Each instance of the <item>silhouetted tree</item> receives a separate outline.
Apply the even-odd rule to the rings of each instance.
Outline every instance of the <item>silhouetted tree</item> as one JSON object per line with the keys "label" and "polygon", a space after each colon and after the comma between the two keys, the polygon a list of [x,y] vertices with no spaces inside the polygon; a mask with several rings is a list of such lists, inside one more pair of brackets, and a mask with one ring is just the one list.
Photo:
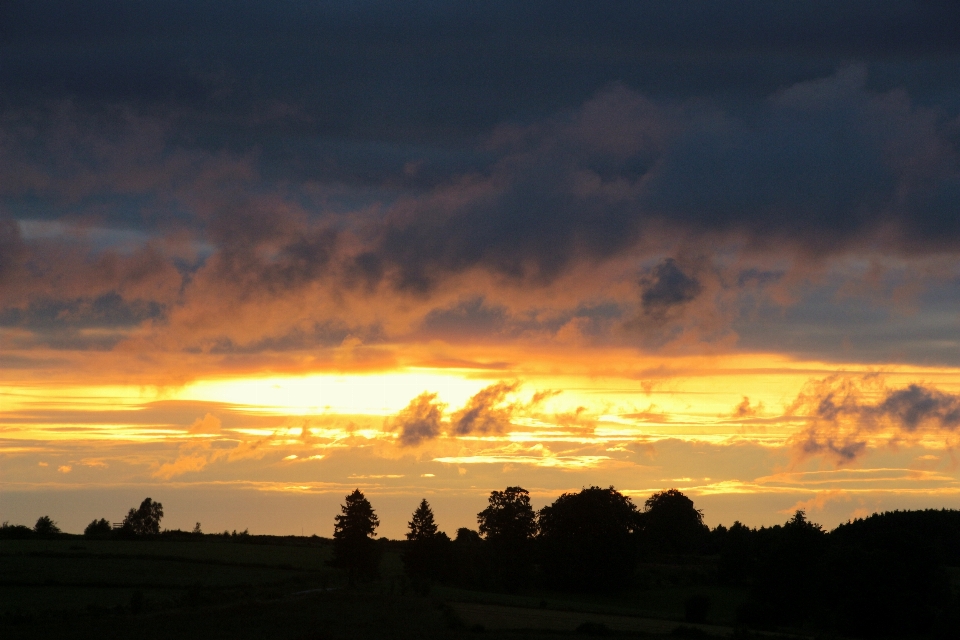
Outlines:
{"label": "silhouetted tree", "polygon": [[124,530],[137,536],[156,535],[160,534],[160,522],[164,514],[162,504],[154,501],[149,497],[144,499],[138,509],[131,508],[124,520],[122,526]]}
{"label": "silhouetted tree", "polygon": [[408,524],[409,530],[406,535],[408,543],[403,556],[404,565],[408,574],[414,577],[438,580],[443,577],[449,567],[449,552],[450,540],[448,536],[439,530],[435,522],[432,510],[428,502],[424,498],[413,514],[411,520]]}
{"label": "silhouetted tree", "polygon": [[828,541],[821,526],[808,520],[804,511],[798,510],[784,525],[761,529],[757,532],[758,554],[758,566],[752,593],[753,608],[747,615],[758,621],[779,624],[800,624],[823,612],[818,603],[823,589],[822,564]]}
{"label": "silhouetted tree", "polygon": [[56,522],[51,519],[50,517],[45,515],[40,517],[36,522],[33,530],[37,535],[50,536],[62,533]]}
{"label": "silhouetted tree", "polygon": [[111,523],[105,519],[95,519],[88,524],[84,531],[84,535],[88,537],[102,537],[110,534],[112,530]]}
{"label": "silhouetted tree", "polygon": [[636,544],[635,535],[638,526],[637,509],[629,498],[611,488],[590,487],[573,494],[563,494],[551,505],[544,507],[539,513],[539,540],[542,552],[542,570],[551,585],[574,590],[598,591],[621,588],[627,585],[633,575],[636,564]]}
{"label": "silhouetted tree", "polygon": [[724,584],[741,585],[747,584],[755,573],[757,560],[757,552],[756,541],[757,533],[755,529],[751,529],[737,521],[728,529],[722,529],[723,533],[717,536],[720,526],[712,534],[720,538],[717,542],[720,556],[719,569],[719,578]]}
{"label": "silhouetted tree", "polygon": [[465,527],[457,528],[455,542],[459,543],[476,544],[482,544],[483,540],[481,535],[476,531]]}
{"label": "silhouetted tree", "polygon": [[478,532],[467,528],[458,528],[455,539],[451,545],[453,559],[452,576],[459,585],[469,588],[485,588],[492,585],[493,578],[489,563],[484,556],[486,544]]}
{"label": "silhouetted tree", "polygon": [[528,491],[520,487],[509,487],[504,491],[494,491],[490,494],[488,507],[478,514],[479,532],[486,540],[493,542],[524,542],[533,538],[537,530],[535,514],[530,504]]}
{"label": "silhouetted tree", "polygon": [[345,504],[341,506],[341,514],[335,516],[333,565],[348,569],[351,579],[357,577],[365,578],[374,576],[378,573],[379,551],[373,539],[376,535],[375,530],[379,525],[379,521],[370,503],[358,489],[345,497]]}
{"label": "silhouetted tree", "polygon": [[676,553],[690,553],[696,551],[710,530],[703,523],[703,513],[696,509],[693,502],[677,489],[669,489],[652,495],[645,502],[645,509],[640,515],[640,525],[643,539],[658,550]]}
{"label": "silhouetted tree", "polygon": [[488,507],[478,514],[479,532],[487,542],[492,561],[500,582],[505,586],[515,587],[528,578],[532,565],[532,541],[537,531],[536,516],[530,504],[529,493],[521,487],[508,487],[505,491],[491,491]]}
{"label": "silhouetted tree", "polygon": [[413,514],[411,520],[408,524],[409,531],[406,535],[407,540],[412,541],[418,541],[431,540],[437,536],[440,532],[435,522],[434,515],[430,506],[426,499],[422,499],[420,504]]}

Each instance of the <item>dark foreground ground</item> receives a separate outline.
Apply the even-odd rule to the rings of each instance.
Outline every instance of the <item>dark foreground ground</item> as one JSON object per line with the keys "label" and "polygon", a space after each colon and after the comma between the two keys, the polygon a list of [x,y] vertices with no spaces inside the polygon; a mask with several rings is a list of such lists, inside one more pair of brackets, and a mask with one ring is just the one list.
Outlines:
{"label": "dark foreground ground", "polygon": [[[510,594],[472,591],[446,587],[416,588],[403,576],[399,555],[386,544],[379,581],[351,586],[342,573],[325,565],[332,550],[325,540],[312,538],[252,538],[244,540],[207,536],[191,540],[91,540],[73,536],[46,540],[0,540],[0,638],[95,638],[99,639],[208,638],[360,639],[365,638],[547,638],[597,636],[620,637],[729,637],[737,634],[733,627],[736,611],[746,594],[733,588],[685,585],[682,575],[665,570],[651,586],[614,596],[577,596],[537,591]],[[684,602],[696,593],[709,597],[711,604],[707,619],[701,625],[684,622]]]}

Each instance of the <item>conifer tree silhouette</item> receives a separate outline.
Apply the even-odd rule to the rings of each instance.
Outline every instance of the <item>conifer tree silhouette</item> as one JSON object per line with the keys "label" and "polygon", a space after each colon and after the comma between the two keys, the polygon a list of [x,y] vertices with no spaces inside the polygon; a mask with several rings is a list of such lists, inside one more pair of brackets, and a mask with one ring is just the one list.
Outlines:
{"label": "conifer tree silhouette", "polygon": [[428,502],[424,498],[413,514],[411,520],[408,524],[409,530],[406,536],[408,543],[403,559],[407,573],[413,577],[429,579],[440,579],[446,575],[445,569],[449,566],[450,539],[447,535],[439,530],[435,522],[432,510]]}
{"label": "conifer tree silhouette", "polygon": [[379,525],[379,521],[370,503],[358,488],[345,498],[345,504],[341,506],[341,514],[335,516],[333,565],[345,568],[349,571],[351,579],[374,577],[378,572],[379,554],[373,539],[376,535],[375,531]]}

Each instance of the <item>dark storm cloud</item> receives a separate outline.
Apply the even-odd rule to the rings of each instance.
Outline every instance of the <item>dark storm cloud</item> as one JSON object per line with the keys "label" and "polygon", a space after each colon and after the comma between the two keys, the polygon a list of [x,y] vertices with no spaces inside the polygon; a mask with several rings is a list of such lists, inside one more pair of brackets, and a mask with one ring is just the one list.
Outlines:
{"label": "dark storm cloud", "polygon": [[784,3],[743,0],[717,3],[701,0],[630,2],[437,3],[359,2],[220,3],[209,0],[165,2],[98,0],[79,4],[41,0],[5,3],[2,40],[8,52],[0,80],[15,91],[125,101],[186,103],[198,109],[241,110],[267,121],[286,102],[309,106],[317,130],[382,133],[383,129],[482,128],[521,111],[552,112],[558,104],[577,104],[613,79],[673,92],[728,91],[732,85],[766,94],[809,73],[822,74],[843,59],[943,56],[958,52],[960,9],[949,0],[920,2],[906,0]]}
{"label": "dark storm cloud", "polygon": [[866,68],[854,65],[826,78],[794,85],[759,102],[748,115],[692,105],[669,107],[623,87],[602,92],[578,110],[531,127],[502,130],[495,139],[503,141],[502,156],[485,174],[469,174],[422,197],[396,203],[380,235],[377,253],[396,268],[399,287],[427,292],[443,274],[479,266],[521,280],[550,281],[576,261],[605,259],[638,245],[649,231],[668,228],[677,241],[687,235],[720,238],[736,233],[756,249],[769,250],[778,245],[819,257],[881,245],[906,253],[933,250],[956,252],[960,247],[960,169],[955,121],[914,105],[904,93],[875,94],[866,88]]}
{"label": "dark storm cloud", "polygon": [[688,275],[679,267],[674,259],[668,258],[654,268],[649,276],[642,284],[641,305],[646,314],[656,316],[663,316],[672,308],[691,301],[699,295],[703,288],[700,282],[695,278]]}
{"label": "dark storm cloud", "polygon": [[[905,86],[918,104],[939,104],[954,114],[960,108],[953,88],[960,82],[960,8],[951,2],[708,2],[524,3],[430,3],[416,6],[387,2],[239,3],[228,7],[210,1],[165,3],[98,1],[80,4],[41,1],[8,3],[0,81],[8,114],[28,114],[40,106],[67,100],[83,112],[122,104],[126,110],[113,118],[136,119],[136,146],[167,158],[178,149],[257,154],[260,181],[345,180],[409,194],[475,171],[487,174],[503,154],[478,151],[473,140],[504,121],[532,122],[578,106],[613,84],[622,84],[670,109],[676,101],[709,96],[728,118],[684,131],[667,149],[635,148],[625,154],[593,153],[578,163],[604,180],[644,175],[656,160],[661,164],[642,203],[647,210],[691,223],[726,228],[739,221],[756,230],[793,231],[809,222],[845,237],[861,229],[855,222],[882,199],[891,175],[857,120],[877,121],[851,104],[765,107],[762,100],[788,86],[825,77],[852,60],[870,68],[868,92]],[[519,169],[528,179],[492,203],[507,213],[470,229],[480,243],[497,245],[483,257],[507,272],[527,269],[511,254],[517,247],[495,233],[535,233],[562,253],[581,243],[597,253],[618,248],[612,228],[622,228],[628,244],[635,233],[630,216],[613,210],[598,221],[589,208],[611,203],[576,202],[589,222],[572,230],[561,202],[568,194],[549,183],[554,171],[569,179],[570,158],[553,157]],[[944,176],[944,182],[910,207],[928,211],[917,227],[947,225],[958,187],[956,177]],[[408,227],[385,234],[384,251],[396,255],[407,240],[434,250],[429,236],[454,230]],[[539,255],[536,269],[549,275],[563,264],[560,255]],[[477,248],[461,243],[451,253],[464,254],[450,266],[479,259]],[[430,276],[404,265],[407,286],[424,286]],[[850,149],[832,164],[818,161],[836,149]],[[88,153],[103,146],[89,135],[82,146]],[[849,205],[859,209],[837,219],[833,212]],[[484,216],[483,206],[475,203],[466,216]],[[110,212],[134,209],[117,201]],[[130,129],[113,132],[131,140]],[[43,121],[30,129],[43,133]]]}
{"label": "dark storm cloud", "polygon": [[[764,2],[482,3],[310,3],[118,2],[60,3],[6,3],[0,39],[0,182],[0,282],[21,282],[9,304],[25,315],[42,298],[61,304],[118,293],[127,304],[183,305],[202,281],[204,299],[268,301],[322,284],[342,295],[382,295],[385,284],[427,300],[449,277],[479,269],[511,283],[538,288],[570,272],[636,251],[644,259],[681,254],[680,248],[733,246],[778,255],[794,253],[821,259],[864,248],[904,255],[960,249],[960,7],[950,2]],[[667,261],[641,290],[639,303],[648,316],[702,302],[700,276]],[[481,306],[424,311],[424,331],[507,331],[512,310]],[[129,284],[137,250],[168,266],[152,266],[164,298]],[[107,250],[91,239],[90,228],[124,233],[134,248],[114,249],[112,272],[93,267]],[[227,351],[259,344],[301,344],[311,318],[290,336],[245,337],[243,345],[215,336]],[[58,237],[38,236],[27,223],[52,220],[64,225]],[[781,276],[758,267],[750,282]]]}

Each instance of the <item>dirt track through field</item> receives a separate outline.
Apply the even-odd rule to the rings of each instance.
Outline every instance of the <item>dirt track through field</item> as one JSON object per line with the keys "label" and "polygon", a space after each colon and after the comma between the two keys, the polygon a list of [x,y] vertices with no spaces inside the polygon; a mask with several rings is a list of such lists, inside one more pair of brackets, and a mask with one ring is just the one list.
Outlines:
{"label": "dirt track through field", "polygon": [[585,622],[602,624],[612,631],[637,632],[652,634],[669,634],[677,627],[681,625],[698,628],[707,633],[719,636],[729,636],[733,630],[729,627],[703,624],[695,624],[648,618],[544,609],[525,608],[472,603],[449,603],[453,609],[468,626],[479,625],[492,630],[523,629],[536,629],[558,631],[574,631]]}

